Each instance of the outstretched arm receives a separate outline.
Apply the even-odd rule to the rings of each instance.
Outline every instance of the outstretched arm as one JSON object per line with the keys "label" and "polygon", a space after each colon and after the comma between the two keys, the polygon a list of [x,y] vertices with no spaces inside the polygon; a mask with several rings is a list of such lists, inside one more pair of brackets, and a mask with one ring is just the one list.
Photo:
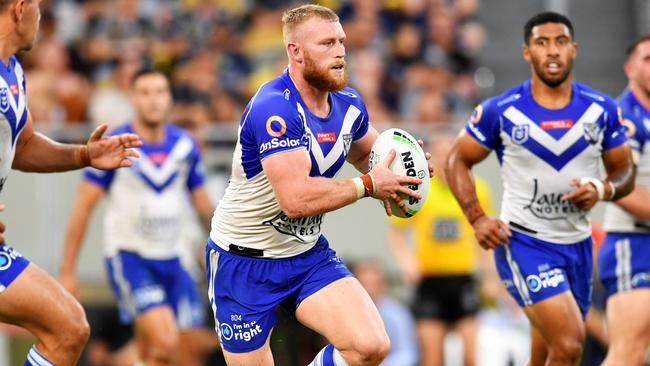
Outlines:
{"label": "outstretched arm", "polygon": [[77,297],[79,294],[78,284],[75,274],[75,270],[78,257],[83,241],[89,220],[96,204],[102,198],[104,191],[102,187],[88,181],[82,180],[80,185],[75,204],[71,213],[65,235],[64,252],[60,270],[59,280],[67,290]]}
{"label": "outstretched arm", "polygon": [[486,249],[492,249],[501,243],[509,242],[508,238],[511,234],[507,225],[500,220],[491,218],[486,215],[478,199],[475,183],[471,170],[474,165],[487,157],[490,151],[481,145],[463,130],[456,140],[451,150],[446,167],[446,174],[450,188],[460,205],[467,219],[474,229],[476,237],[480,245]]}
{"label": "outstretched arm", "polygon": [[12,168],[27,172],[58,172],[72,170],[90,166],[101,169],[112,169],[131,166],[132,162],[127,158],[139,156],[130,148],[142,145],[137,135],[131,134],[125,134],[108,137],[102,137],[108,127],[105,125],[99,126],[92,134],[86,145],[64,144],[53,141],[44,135],[33,130],[31,115],[28,114],[26,125],[21,133],[16,144],[16,152]]}

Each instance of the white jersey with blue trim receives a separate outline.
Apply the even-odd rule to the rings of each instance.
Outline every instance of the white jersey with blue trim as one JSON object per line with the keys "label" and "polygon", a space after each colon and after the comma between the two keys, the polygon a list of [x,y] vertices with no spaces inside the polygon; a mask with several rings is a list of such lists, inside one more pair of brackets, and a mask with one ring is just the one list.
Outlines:
{"label": "white jersey with blue trim", "polygon": [[0,65],[0,147],[0,191],[1,192],[11,169],[15,153],[16,145],[17,140],[25,125],[28,117],[24,73],[21,65],[18,61],[15,56],[11,56],[7,65]]}
{"label": "white jersey with blue trim", "polygon": [[335,177],[343,165],[351,144],[365,135],[368,129],[368,115],[361,97],[351,88],[329,93],[330,113],[325,119],[312,114],[304,103],[286,70],[282,75],[262,86],[247,106],[239,126],[238,138],[233,158],[231,180],[213,218],[210,239],[226,251],[230,244],[263,251],[263,256],[277,258],[293,256],[306,251],[315,245],[321,235],[322,215],[290,219],[282,211],[262,167],[262,160],[272,155],[303,148],[309,155],[311,160],[310,176]]}
{"label": "white jersey with blue trim", "polygon": [[609,97],[579,83],[573,81],[571,101],[561,109],[548,109],[541,106],[532,98],[529,80],[500,96],[488,99],[476,108],[465,128],[468,133],[487,149],[495,150],[500,163],[504,192],[500,218],[513,229],[542,240],[560,244],[569,244],[583,240],[590,235],[588,212],[563,199],[563,195],[575,189],[569,183],[574,179],[601,176],[600,167],[603,151],[616,147],[626,142],[625,130],[615,102]]}
{"label": "white jersey with blue trim", "polygon": [[[112,256],[121,250],[134,252],[148,259],[165,259],[179,256],[182,249],[180,241],[181,226],[186,215],[187,203],[189,192],[204,185],[204,176],[198,144],[186,131],[168,124],[165,128],[165,141],[153,144],[144,140],[144,145],[136,149],[140,155],[131,168],[105,171],[89,168],[84,171],[84,179],[103,188],[106,192],[106,209],[104,217],[104,231],[105,255]],[[128,124],[115,130],[112,134],[133,133],[132,125]]]}
{"label": "white jersey with blue trim", "polygon": [[[627,130],[627,134],[637,168],[635,184],[649,191],[650,191],[650,146],[646,143],[650,136],[650,112],[641,105],[632,92],[628,89],[623,92],[616,101],[621,109],[624,124]],[[650,221],[640,220],[631,215],[614,203],[608,203],[606,207],[603,224],[603,228],[609,232],[627,232],[650,233]]]}

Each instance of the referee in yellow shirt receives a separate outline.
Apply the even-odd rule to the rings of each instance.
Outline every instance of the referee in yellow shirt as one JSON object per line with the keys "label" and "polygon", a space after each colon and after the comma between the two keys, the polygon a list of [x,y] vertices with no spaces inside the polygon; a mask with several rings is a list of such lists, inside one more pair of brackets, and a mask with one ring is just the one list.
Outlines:
{"label": "referee in yellow shirt", "polygon": [[[413,308],[416,319],[422,366],[443,366],[443,349],[445,334],[454,329],[463,341],[464,357],[464,366],[475,366],[477,325],[476,314],[479,309],[479,292],[476,275],[482,261],[480,249],[476,242],[473,231],[446,182],[443,167],[453,142],[453,135],[444,132],[435,134],[431,139],[429,145],[435,170],[435,176],[431,181],[426,203],[418,214],[408,219],[391,218],[389,245],[397,261],[405,281],[417,287]],[[477,194],[482,207],[492,215],[492,204],[489,190],[485,181],[476,177]]]}

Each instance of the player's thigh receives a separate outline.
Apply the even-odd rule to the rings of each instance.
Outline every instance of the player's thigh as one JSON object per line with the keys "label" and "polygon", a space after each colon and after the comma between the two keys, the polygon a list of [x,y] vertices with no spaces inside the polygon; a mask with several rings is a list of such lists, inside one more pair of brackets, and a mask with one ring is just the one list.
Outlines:
{"label": "player's thigh", "polygon": [[572,340],[581,342],[584,340],[585,332],[584,324],[580,309],[573,296],[570,291],[566,291],[531,305],[523,307],[523,310],[533,325],[547,343],[565,340],[571,341]]}
{"label": "player's thigh", "polygon": [[25,269],[0,295],[0,320],[6,322],[23,326],[39,338],[44,336],[60,334],[64,330],[69,330],[71,322],[78,323],[82,327],[86,327],[86,319],[84,310],[72,295],[68,292],[54,279],[47,273],[31,262]]}
{"label": "player's thigh", "polygon": [[345,277],[329,284],[303,300],[296,310],[296,317],[300,322],[326,337],[337,349],[341,350],[350,348],[358,342],[368,342],[385,341],[387,337],[382,320],[373,302],[356,278],[352,277]]}
{"label": "player's thigh", "polygon": [[263,346],[252,351],[240,353],[230,352],[223,349],[223,354],[228,366],[247,366],[251,365],[262,366],[274,366],[274,361],[270,346],[270,341],[272,330],[268,332],[268,336]]}
{"label": "player's thigh", "polygon": [[647,310],[650,303],[650,288],[639,288],[631,291],[617,293],[611,296],[607,302],[607,316],[608,330],[613,344],[620,342],[624,343],[637,342],[642,342],[646,344],[650,341],[650,311]]}
{"label": "player's thigh", "polygon": [[173,309],[167,305],[160,305],[148,309],[136,316],[135,323],[135,330],[137,339],[147,342],[150,346],[167,347],[177,347],[178,339],[178,332]]}

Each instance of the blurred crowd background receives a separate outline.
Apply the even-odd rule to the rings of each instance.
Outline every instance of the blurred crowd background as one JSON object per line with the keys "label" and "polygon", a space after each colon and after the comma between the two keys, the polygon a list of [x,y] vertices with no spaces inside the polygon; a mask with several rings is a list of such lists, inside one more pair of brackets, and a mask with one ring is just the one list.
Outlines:
{"label": "blurred crowd background", "polygon": [[[280,20],[283,9],[302,2],[286,0],[44,0],[40,36],[33,50],[19,55],[27,74],[27,97],[36,128],[61,141],[83,141],[93,127],[102,122],[116,127],[133,116],[128,93],[131,76],[142,66],[152,66],[164,72],[171,80],[175,102],[170,120],[195,132],[206,144],[204,156],[216,203],[227,180],[237,124],[244,107],[260,85],[280,74],[287,65]],[[458,131],[478,101],[529,77],[529,68],[521,59],[522,25],[534,12],[553,10],[568,14],[574,22],[580,52],[576,66],[576,78],[615,96],[625,85],[622,71],[623,51],[630,41],[649,28],[650,8],[647,0],[616,2],[604,0],[539,0],[524,2],[503,0],[324,0],[316,2],[336,10],[347,34],[346,47],[350,84],[362,94],[373,123],[381,128],[400,125],[424,139],[438,129]],[[387,243],[389,225],[377,204],[364,202],[329,217],[325,231],[338,252],[362,273],[378,306],[387,296],[392,298],[388,309],[398,314],[391,327],[409,326],[412,337],[416,331],[404,310],[413,296],[413,286],[404,282]],[[56,276],[64,226],[78,177],[71,173],[63,178],[58,176],[31,178],[13,177],[4,199],[34,200],[24,214],[14,211],[13,218],[24,225],[8,223],[19,250]],[[526,318],[498,284],[481,282],[477,361],[480,366],[505,366],[523,364],[527,358],[528,332]],[[273,336],[278,365],[304,365],[320,348],[323,341],[285,316]],[[114,337],[125,337],[110,319],[113,304],[100,291],[88,290],[82,300],[96,329],[119,332]],[[99,243],[94,244],[81,262],[81,273],[89,285],[105,285]],[[453,331],[445,340],[445,366],[462,365],[463,345]],[[490,185],[495,207],[499,208],[501,185],[495,160],[479,171]],[[20,345],[5,342],[0,330],[0,364],[24,357]],[[110,365],[101,359],[112,350],[107,345],[96,354],[86,355],[81,365]],[[392,366],[417,364],[417,347],[406,347],[411,354]],[[585,358],[584,365],[595,365],[602,350],[596,341],[593,359]],[[196,245],[200,253],[205,235],[199,233]],[[483,264],[477,262],[474,276],[485,272]],[[89,240],[97,240],[99,229],[94,225]],[[218,355],[205,364],[220,364]],[[369,223],[359,223],[360,211]],[[43,250],[42,243],[51,243],[53,237],[55,243]],[[57,207],[52,213],[41,208]],[[406,345],[419,342],[413,337]]]}
{"label": "blurred crowd background", "polygon": [[[283,10],[296,1],[282,0],[259,1],[249,0],[51,0],[44,3],[40,38],[33,50],[20,56],[27,71],[29,104],[36,124],[59,126],[68,124],[101,123],[118,124],[128,119],[131,113],[127,93],[130,76],[142,65],[153,66],[165,72],[172,80],[175,102],[172,120],[178,123],[194,127],[210,124],[232,124],[239,119],[244,106],[262,83],[278,75],[287,65],[279,18]],[[326,0],[319,2],[336,10],[347,34],[346,46],[351,85],[362,93],[374,122],[406,121],[422,123],[438,123],[465,118],[477,101],[477,90],[474,78],[478,55],[485,42],[485,31],[477,20],[478,0],[350,0]]]}

